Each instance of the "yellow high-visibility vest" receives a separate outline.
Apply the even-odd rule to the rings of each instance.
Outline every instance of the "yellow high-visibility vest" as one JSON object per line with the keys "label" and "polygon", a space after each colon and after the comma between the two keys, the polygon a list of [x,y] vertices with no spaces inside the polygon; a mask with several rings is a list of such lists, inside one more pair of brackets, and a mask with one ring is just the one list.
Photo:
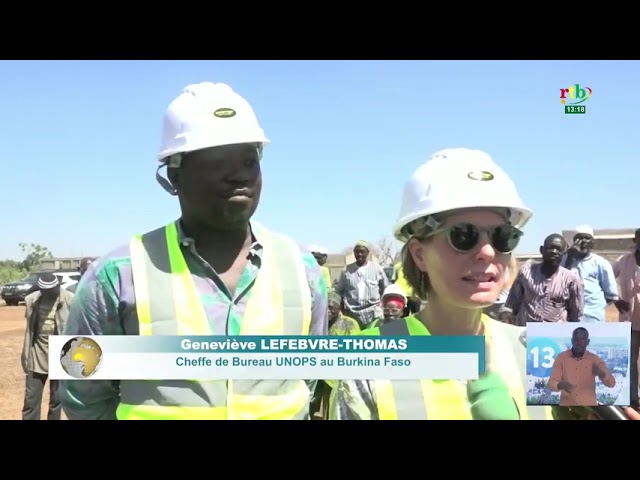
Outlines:
{"label": "yellow high-visibility vest", "polygon": [[[472,420],[471,411],[464,384],[455,380],[376,380],[371,382],[380,420]],[[485,334],[492,339],[492,356],[491,363],[506,383],[508,389],[518,408],[522,420],[534,419],[539,420],[553,419],[550,407],[537,406],[526,407],[526,349],[520,341],[520,329],[493,320],[483,314]],[[382,335],[431,335],[425,325],[414,316],[388,323],[377,328],[363,330],[361,335],[377,336]]]}
{"label": "yellow high-visibility vest", "polygon": [[325,282],[327,289],[329,293],[333,291],[333,285],[331,277],[330,270],[326,267],[322,266],[321,269],[322,276]]}
{"label": "yellow high-visibility vest", "polygon": [[[126,381],[120,383],[121,402],[117,409],[117,419],[122,420],[196,420],[309,419],[310,390],[303,380],[282,381],[278,380],[154,381]],[[176,224],[172,223],[164,227],[133,238],[130,244],[130,251],[140,335],[212,335],[209,323],[180,246]],[[305,335],[309,333],[311,318],[311,296],[302,259],[295,255],[297,248],[292,239],[253,225],[263,247],[262,263],[243,317],[240,335]]]}
{"label": "yellow high-visibility vest", "polygon": [[402,289],[408,299],[414,296],[414,291],[405,278],[401,264],[396,264],[394,267],[394,283]]}

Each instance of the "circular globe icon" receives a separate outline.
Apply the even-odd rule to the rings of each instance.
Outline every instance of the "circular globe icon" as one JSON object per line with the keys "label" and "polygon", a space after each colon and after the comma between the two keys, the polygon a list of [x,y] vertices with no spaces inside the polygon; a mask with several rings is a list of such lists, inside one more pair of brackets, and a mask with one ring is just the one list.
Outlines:
{"label": "circular globe icon", "polygon": [[67,374],[75,378],[80,379],[89,378],[97,372],[101,364],[103,355],[101,348],[96,341],[90,338],[82,337],[76,337],[66,342],[63,347],[60,354],[60,359],[62,367]]}

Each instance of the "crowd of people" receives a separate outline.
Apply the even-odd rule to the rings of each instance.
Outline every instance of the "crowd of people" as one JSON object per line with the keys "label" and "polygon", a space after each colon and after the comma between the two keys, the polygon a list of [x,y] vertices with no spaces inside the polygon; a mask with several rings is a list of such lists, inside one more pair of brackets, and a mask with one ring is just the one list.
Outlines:
{"label": "crowd of people", "polygon": [[[486,315],[498,321],[523,327],[529,322],[605,322],[607,305],[615,305],[622,321],[630,321],[634,302],[634,293],[640,292],[640,229],[636,230],[630,253],[620,257],[613,264],[593,251],[594,231],[589,225],[578,225],[570,246],[561,234],[552,234],[546,237],[540,247],[541,262],[530,261],[519,268],[514,255],[505,271],[505,286],[494,303],[483,309]],[[388,279],[383,270],[371,257],[367,242],[359,241],[352,250],[355,260],[342,271],[330,296],[330,335],[352,335],[417,313],[428,298],[418,298],[403,274],[402,262],[396,263],[393,277]],[[638,317],[634,317],[631,351],[631,404],[638,407],[638,363],[640,328]],[[313,245],[308,247],[316,258],[325,275],[329,276],[329,271],[325,266],[327,254],[323,247]],[[327,405],[331,391],[320,384],[315,405]],[[623,293],[618,294],[618,281],[622,286]],[[328,411],[320,409],[325,417]]]}
{"label": "crowd of people", "polygon": [[[485,152],[463,148],[444,149],[432,155],[406,182],[399,215],[391,231],[404,246],[392,282],[370,256],[368,242],[358,241],[352,250],[356,261],[345,268],[334,287],[324,266],[326,249],[301,247],[289,237],[253,221],[263,186],[261,160],[269,142],[249,102],[227,85],[206,82],[187,86],[169,105],[164,118],[156,177],[163,189],[179,201],[180,218],[134,238],[90,264],[71,299],[43,276],[39,300],[28,303],[29,330],[35,333],[24,342],[25,374],[35,373],[33,339],[42,333],[71,335],[244,335],[471,335],[485,337],[487,372],[475,381],[320,380],[255,381],[241,380],[226,381],[64,380],[52,393],[70,420],[219,419],[307,419],[317,411],[321,418],[371,420],[416,419],[537,419],[584,418],[577,410],[526,405],[524,323],[528,321],[603,321],[605,304],[614,303],[621,313],[621,320],[633,319],[635,340],[640,332],[637,277],[629,278],[640,257],[621,258],[612,271],[589,248],[590,229],[581,228],[570,250],[556,237],[544,241],[542,264],[516,269],[514,253],[534,212],[522,201],[512,178]],[[25,418],[36,418],[33,400],[25,401]],[[58,291],[44,309],[45,291]],[[629,419],[640,419],[635,409],[624,410]],[[624,286],[619,297],[615,285],[616,273]],[[507,297],[503,305],[494,306],[501,295]],[[507,294],[507,281],[516,275]],[[166,179],[158,172],[166,167]]]}

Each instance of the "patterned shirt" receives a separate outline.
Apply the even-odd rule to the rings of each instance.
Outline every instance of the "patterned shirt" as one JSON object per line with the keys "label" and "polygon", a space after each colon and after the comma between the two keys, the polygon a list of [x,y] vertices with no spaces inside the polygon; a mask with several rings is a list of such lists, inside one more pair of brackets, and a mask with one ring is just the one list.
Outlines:
{"label": "patterned shirt", "polygon": [[614,273],[620,284],[620,297],[631,305],[629,313],[620,313],[619,318],[620,321],[631,321],[633,331],[640,331],[640,266],[636,263],[635,252],[623,256],[618,259],[614,266]]}
{"label": "patterned shirt", "polygon": [[335,292],[342,297],[344,304],[349,315],[359,321],[362,326],[366,326],[375,319],[382,316],[380,305],[381,297],[385,289],[389,285],[389,281],[381,266],[374,262],[369,261],[364,265],[360,267],[355,263],[346,266],[341,275]]}
{"label": "patterned shirt", "polygon": [[[63,335],[139,335],[139,330],[129,248],[127,243],[91,264],[78,285],[65,330]],[[260,270],[262,246],[255,234],[247,265],[242,274],[235,292],[230,292],[213,269],[196,251],[195,241],[184,234],[180,221],[176,221],[180,245],[210,323],[211,335],[238,335],[244,312],[251,293],[255,278]],[[85,380],[81,381],[63,381],[61,385],[61,399],[68,419],[115,419],[119,398],[119,382],[107,380]],[[319,266],[311,253],[301,246],[299,254],[305,265],[312,303],[312,315],[309,335],[328,335],[328,292]],[[315,381],[309,381],[310,391],[315,391]]]}
{"label": "patterned shirt", "polygon": [[513,311],[516,325],[525,326],[527,322],[563,322],[570,321],[577,322],[583,316],[584,300],[583,284],[579,276],[563,267],[559,267],[556,273],[547,278],[541,271],[542,263],[526,264],[521,268],[508,296],[505,306]]}

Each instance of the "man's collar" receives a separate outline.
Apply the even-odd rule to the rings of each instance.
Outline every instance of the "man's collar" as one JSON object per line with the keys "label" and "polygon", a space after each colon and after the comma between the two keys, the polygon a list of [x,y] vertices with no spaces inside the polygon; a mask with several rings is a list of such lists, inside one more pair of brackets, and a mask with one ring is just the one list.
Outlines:
{"label": "man's collar", "polygon": [[[195,246],[195,240],[191,237],[187,236],[183,229],[182,224],[180,219],[175,221],[178,236],[178,240],[182,246],[188,247]],[[251,251],[254,252],[261,249],[262,245],[259,240],[258,236],[261,226],[255,222],[251,223],[250,221],[249,227],[252,235],[252,242]]]}

